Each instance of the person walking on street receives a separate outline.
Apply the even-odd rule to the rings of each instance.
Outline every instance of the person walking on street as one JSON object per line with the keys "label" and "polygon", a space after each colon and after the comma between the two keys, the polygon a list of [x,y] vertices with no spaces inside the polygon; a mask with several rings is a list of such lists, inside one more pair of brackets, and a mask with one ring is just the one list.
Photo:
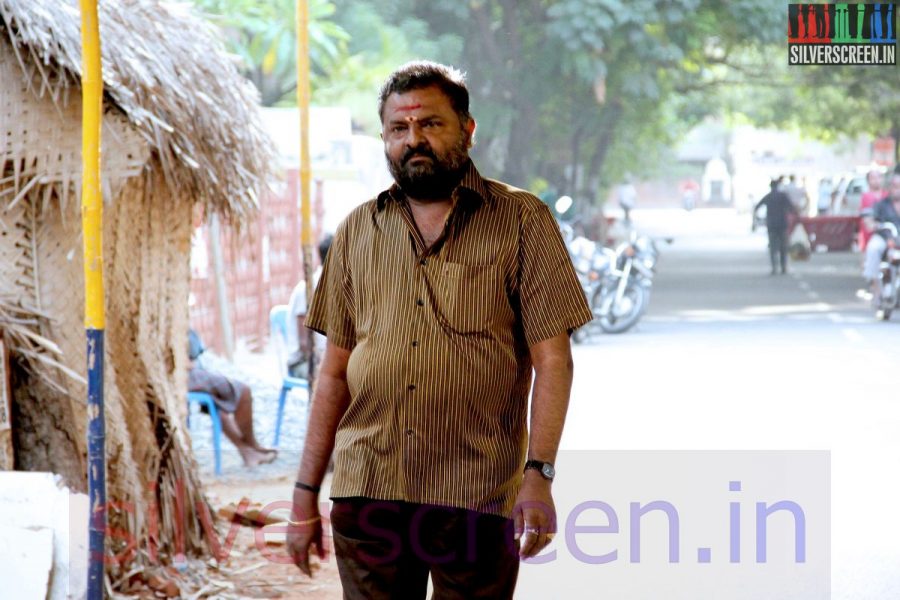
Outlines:
{"label": "person walking on street", "polygon": [[[458,70],[429,61],[405,64],[389,76],[380,93],[379,108],[385,152],[395,185],[353,211],[338,228],[305,324],[327,336],[326,353],[312,401],[311,416],[295,489],[287,542],[294,563],[308,575],[313,548],[324,557],[319,499],[320,485],[333,447],[335,468],[330,494],[332,539],[345,599],[425,598],[429,574],[437,597],[512,599],[520,558],[534,556],[549,544],[557,529],[551,487],[554,463],[566,413],[573,372],[569,334],[593,318],[549,208],[532,194],[481,176],[468,155],[475,131],[465,79]],[[533,369],[530,429],[526,424]]]}
{"label": "person walking on street", "polygon": [[754,222],[753,228],[755,229],[756,215],[761,207],[766,206],[766,220],[771,266],[771,274],[776,275],[779,265],[781,274],[787,273],[788,233],[788,229],[790,221],[789,216],[797,214],[797,210],[788,195],[778,189],[778,182],[773,180],[770,184],[770,192],[763,197],[753,210]]}

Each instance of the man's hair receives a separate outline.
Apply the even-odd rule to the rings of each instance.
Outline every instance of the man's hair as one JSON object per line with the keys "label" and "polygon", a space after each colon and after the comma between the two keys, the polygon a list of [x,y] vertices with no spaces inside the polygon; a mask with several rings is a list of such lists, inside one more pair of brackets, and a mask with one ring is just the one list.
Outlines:
{"label": "man's hair", "polygon": [[379,96],[378,108],[379,116],[383,123],[383,112],[388,97],[395,93],[401,94],[414,90],[418,90],[434,86],[438,87],[448,98],[453,109],[463,124],[472,118],[469,109],[469,93],[466,85],[465,74],[453,67],[430,61],[412,61],[401,66],[388,76],[381,89]]}

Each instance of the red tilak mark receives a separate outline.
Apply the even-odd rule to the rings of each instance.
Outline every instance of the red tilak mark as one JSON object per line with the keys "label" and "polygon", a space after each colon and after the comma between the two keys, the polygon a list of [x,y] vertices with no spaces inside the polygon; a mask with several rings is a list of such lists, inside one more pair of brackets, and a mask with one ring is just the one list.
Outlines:
{"label": "red tilak mark", "polygon": [[402,106],[397,109],[397,110],[402,111],[408,111],[418,109],[422,107],[422,105],[420,104],[411,104],[413,105]]}

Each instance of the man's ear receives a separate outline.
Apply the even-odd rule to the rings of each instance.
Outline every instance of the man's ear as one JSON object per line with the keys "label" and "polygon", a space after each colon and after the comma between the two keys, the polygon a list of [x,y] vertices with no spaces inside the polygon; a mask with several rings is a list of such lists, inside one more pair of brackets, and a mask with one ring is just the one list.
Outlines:
{"label": "man's ear", "polygon": [[477,125],[474,118],[469,118],[467,123],[465,124],[464,128],[467,134],[468,140],[467,148],[472,148],[475,143],[474,137]]}

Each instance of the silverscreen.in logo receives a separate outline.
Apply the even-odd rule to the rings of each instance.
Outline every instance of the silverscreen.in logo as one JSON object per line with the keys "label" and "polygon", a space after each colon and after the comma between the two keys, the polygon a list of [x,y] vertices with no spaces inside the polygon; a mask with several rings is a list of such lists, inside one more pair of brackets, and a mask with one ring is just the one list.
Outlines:
{"label": "silverscreen.in logo", "polygon": [[896,65],[896,50],[897,44],[896,27],[896,3],[877,3],[873,4],[853,3],[830,4],[788,4],[788,45],[790,65]]}

